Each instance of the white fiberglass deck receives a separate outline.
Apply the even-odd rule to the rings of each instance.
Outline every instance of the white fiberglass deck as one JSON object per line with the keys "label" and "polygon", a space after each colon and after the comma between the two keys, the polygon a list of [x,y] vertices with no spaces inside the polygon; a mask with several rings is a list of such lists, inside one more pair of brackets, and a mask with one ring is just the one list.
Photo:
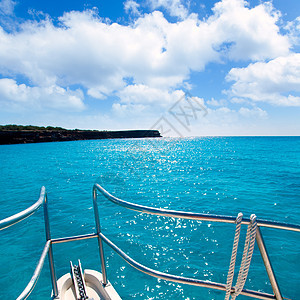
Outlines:
{"label": "white fiberglass deck", "polygon": [[[109,282],[105,287],[102,283],[103,282],[103,278],[101,273],[94,270],[85,269],[84,273],[84,277],[86,284],[86,290],[88,299],[99,300],[122,300],[114,288]],[[57,300],[77,300],[74,286],[72,278],[70,273],[68,273],[59,278],[57,282],[58,290],[58,295]]]}

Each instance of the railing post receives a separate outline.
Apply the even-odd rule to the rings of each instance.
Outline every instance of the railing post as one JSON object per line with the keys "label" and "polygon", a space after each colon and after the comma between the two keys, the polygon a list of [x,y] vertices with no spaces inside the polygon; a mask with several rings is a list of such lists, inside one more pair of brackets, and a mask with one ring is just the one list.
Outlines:
{"label": "railing post", "polygon": [[283,300],[283,298],[279,288],[272,265],[271,264],[269,257],[263,238],[262,234],[260,230],[260,229],[259,225],[256,232],[256,239],[262,258],[272,287],[274,294],[277,300]]}
{"label": "railing post", "polygon": [[103,278],[103,284],[104,286],[107,285],[107,279],[105,262],[103,246],[102,240],[100,236],[101,230],[99,216],[97,201],[97,191],[95,185],[93,188],[93,201],[95,220],[97,233],[98,237],[99,253],[100,253],[101,267]]}
{"label": "railing post", "polygon": [[53,255],[51,238],[50,229],[49,219],[48,212],[48,204],[47,193],[45,193],[44,206],[44,219],[45,223],[46,239],[48,241],[50,241],[50,245],[48,254],[50,270],[52,284],[53,290],[53,298],[56,298],[58,295],[57,279],[55,270],[54,263]]}

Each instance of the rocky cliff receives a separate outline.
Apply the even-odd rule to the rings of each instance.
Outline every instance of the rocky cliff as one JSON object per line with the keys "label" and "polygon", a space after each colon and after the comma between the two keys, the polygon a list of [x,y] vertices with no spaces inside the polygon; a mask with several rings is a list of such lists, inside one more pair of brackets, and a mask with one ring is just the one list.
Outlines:
{"label": "rocky cliff", "polygon": [[107,131],[85,130],[68,130],[64,129],[60,130],[47,130],[0,130],[0,144],[11,144],[34,143],[46,142],[69,141],[83,140],[106,139],[129,138],[138,138],[157,137],[161,137],[159,130],[140,130],[118,131]]}

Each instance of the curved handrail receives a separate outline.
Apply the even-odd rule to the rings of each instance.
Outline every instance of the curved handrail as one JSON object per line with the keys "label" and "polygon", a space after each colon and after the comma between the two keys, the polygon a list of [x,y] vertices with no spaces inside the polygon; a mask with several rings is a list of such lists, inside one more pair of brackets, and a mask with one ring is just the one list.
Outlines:
{"label": "curved handrail", "polygon": [[38,201],[37,201],[32,205],[28,208],[18,213],[4,219],[0,221],[0,230],[2,230],[11,226],[21,221],[30,216],[34,213],[40,208],[43,203],[45,199],[46,191],[44,185],[41,189],[40,195]]}
{"label": "curved handrail", "polygon": [[[102,187],[98,183],[94,184],[94,188],[101,192],[107,199],[116,204],[125,208],[139,212],[163,216],[181,218],[195,220],[211,221],[216,222],[231,223],[235,223],[237,217],[209,214],[197,213],[180,211],[170,210],[160,208],[156,208],[140,205],[125,201],[116,197],[112,195],[108,192]],[[281,229],[300,232],[300,225],[291,224],[279,222],[274,221],[262,220],[257,219],[257,226]],[[241,224],[250,224],[250,218],[244,218]]]}
{"label": "curved handrail", "polygon": [[[139,263],[133,259],[125,253],[104,235],[101,232],[100,235],[101,239],[129,264],[136,269],[140,271],[153,277],[159,278],[165,280],[186,284],[203,287],[219,290],[226,291],[226,285],[224,284],[214,282],[206,280],[200,280],[195,278],[191,278],[174,275],[154,270]],[[262,292],[258,292],[250,290],[244,289],[239,293],[246,296],[255,297],[266,300],[270,299],[274,299],[273,295]],[[236,289],[232,286],[231,290],[233,293]]]}
{"label": "curved handrail", "polygon": [[[101,266],[103,273],[104,282],[107,282],[103,249],[101,240],[103,240],[127,262],[140,271],[152,276],[167,279],[165,280],[177,281],[178,276],[162,273],[148,268],[134,261],[108,239],[101,233],[99,218],[97,199],[97,191],[101,192],[103,196],[113,203],[128,209],[142,213],[150,214],[169,217],[181,218],[193,220],[198,220],[227,223],[236,223],[236,218],[231,216],[227,216],[208,214],[196,213],[163,209],[159,208],[150,207],[132,203],[118,198],[112,195],[97,183],[95,183],[93,187],[93,203],[98,237],[101,261]],[[242,290],[242,294],[261,299],[274,299],[283,300],[282,296],[265,246],[260,227],[266,227],[293,231],[300,232],[300,225],[291,224],[273,221],[263,220],[257,220],[256,240],[274,293],[274,295],[248,290]],[[206,286],[215,289],[223,289],[222,284],[207,281]],[[249,225],[252,221],[248,218],[241,220],[241,224],[245,224]],[[192,278],[181,278],[179,282],[193,284],[193,283],[186,282]],[[202,283],[199,281],[197,285]]]}
{"label": "curved handrail", "polygon": [[51,241],[49,240],[48,240],[45,245],[42,253],[33,275],[28,284],[21,294],[19,296],[17,299],[18,300],[22,300],[27,298],[30,294],[34,288],[40,275],[41,271],[43,267],[46,256],[49,251],[51,245]]}
{"label": "curved handrail", "polygon": [[[38,201],[28,208],[12,216],[0,221],[0,230],[13,225],[23,220],[31,215],[39,209],[42,204],[44,204],[44,214],[46,237],[47,241],[33,275],[26,287],[16,300],[22,300],[27,298],[34,288],[39,277],[44,264],[45,258],[48,253],[53,291],[53,295],[55,298],[58,294],[53,258],[52,247],[52,243],[56,243],[82,239],[98,237],[101,262],[103,277],[103,284],[106,285],[107,281],[106,276],[104,255],[102,244],[102,240],[107,244],[128,263],[140,271],[157,278],[220,290],[226,290],[225,284],[173,275],[151,269],[137,262],[127,255],[104,235],[101,232],[97,201],[97,190],[101,192],[107,199],[116,204],[121,206],[138,212],[164,216],[189,219],[230,223],[235,223],[236,217],[178,211],[149,207],[128,202],[120,199],[110,194],[97,183],[93,187],[93,202],[97,233],[90,234],[79,236],[56,239],[52,240],[50,234],[50,230],[47,205],[47,199],[45,187],[41,188],[40,196]],[[258,227],[256,234],[256,239],[262,255],[275,296],[266,293],[243,289],[241,294],[261,299],[282,299],[268,256],[261,233]],[[296,225],[264,220],[257,221],[258,226],[275,228],[295,231],[300,232],[300,225]],[[249,224],[250,219],[244,219],[241,224]],[[235,287],[230,290],[234,292]]]}
{"label": "curved handrail", "polygon": [[51,274],[51,278],[54,294],[56,296],[58,295],[58,291],[57,287],[55,270],[54,266],[52,248],[52,243],[50,233],[50,228],[49,224],[48,211],[46,190],[44,186],[42,186],[40,193],[39,199],[32,205],[26,209],[18,213],[11,216],[0,221],[0,230],[7,228],[21,221],[35,213],[43,204],[44,210],[44,217],[46,237],[47,241],[37,266],[31,279],[24,290],[17,299],[20,300],[25,299],[29,296],[33,289],[38,279],[43,266],[46,255],[49,254],[49,261]]}

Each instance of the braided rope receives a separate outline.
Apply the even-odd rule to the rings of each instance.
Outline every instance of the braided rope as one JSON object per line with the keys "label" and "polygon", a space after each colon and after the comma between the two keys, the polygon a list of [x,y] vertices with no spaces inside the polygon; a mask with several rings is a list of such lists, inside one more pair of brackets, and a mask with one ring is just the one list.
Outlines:
{"label": "braided rope", "polygon": [[235,291],[232,295],[232,299],[234,300],[240,293],[241,288],[242,284],[243,273],[244,271],[247,258],[247,255],[249,246],[251,230],[251,222],[248,226],[246,236],[244,247],[243,254],[239,271],[238,276],[235,287]]}
{"label": "braided rope", "polygon": [[225,300],[229,300],[234,274],[235,265],[236,261],[237,252],[239,241],[241,226],[242,219],[243,215],[242,213],[239,213],[236,219],[236,226],[234,239],[231,257],[229,269],[227,277],[226,287],[226,291]]}
{"label": "braided rope", "polygon": [[254,214],[250,217],[252,225],[251,230],[251,235],[249,247],[247,258],[245,265],[245,268],[243,274],[243,284],[242,289],[244,285],[247,278],[250,267],[250,265],[254,249],[256,236],[257,224],[256,217]]}
{"label": "braided rope", "polygon": [[232,300],[233,300],[237,299],[236,298],[241,292],[243,288],[247,278],[253,253],[254,249],[256,235],[257,225],[256,217],[253,213],[250,217],[251,222],[248,226],[247,230],[245,243],[243,255],[241,264],[236,284],[235,288],[235,292],[231,294]]}

